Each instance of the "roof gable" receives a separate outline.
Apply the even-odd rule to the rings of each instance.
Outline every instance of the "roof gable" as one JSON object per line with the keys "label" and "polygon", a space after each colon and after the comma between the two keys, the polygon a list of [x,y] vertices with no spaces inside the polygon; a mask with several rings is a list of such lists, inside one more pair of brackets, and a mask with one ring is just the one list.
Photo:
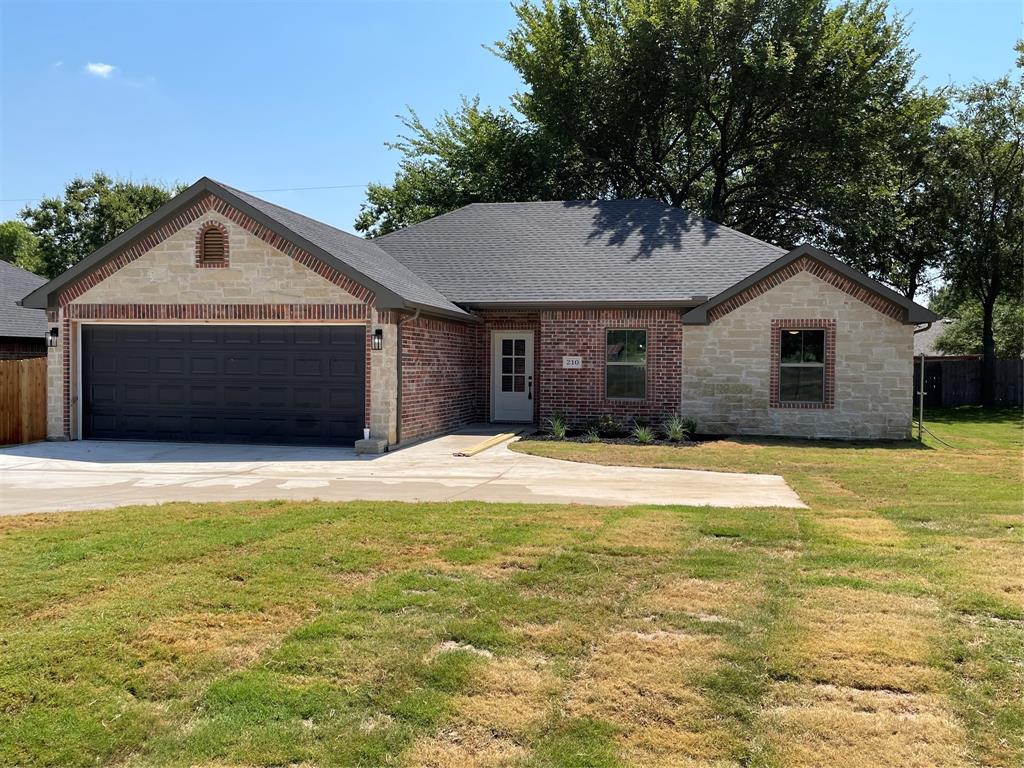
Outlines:
{"label": "roof gable", "polygon": [[833,286],[855,297],[882,313],[905,324],[934,323],[939,318],[930,311],[813,246],[803,245],[794,249],[715,296],[709,301],[687,312],[683,317],[683,324],[709,324],[776,286],[799,272],[808,271]]}
{"label": "roof gable", "polygon": [[[468,319],[468,315],[371,242],[258,199],[204,177],[149,216],[56,278],[25,297],[24,306],[39,308],[56,306],[57,297],[66,292],[78,296],[125,260],[135,258],[206,210],[214,209],[242,225],[283,252],[319,271],[317,263],[362,287],[361,293],[368,298],[372,295],[379,309],[413,308]],[[353,292],[353,285],[340,283],[348,292]]]}

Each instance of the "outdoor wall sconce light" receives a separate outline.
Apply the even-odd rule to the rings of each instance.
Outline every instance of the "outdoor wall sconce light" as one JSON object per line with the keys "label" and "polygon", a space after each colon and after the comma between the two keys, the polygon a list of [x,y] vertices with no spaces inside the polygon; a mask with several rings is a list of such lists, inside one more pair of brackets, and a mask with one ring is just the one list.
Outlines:
{"label": "outdoor wall sconce light", "polygon": [[52,327],[46,335],[46,339],[49,347],[53,348],[57,346],[57,342],[59,333],[59,329],[56,327]]}
{"label": "outdoor wall sconce light", "polygon": [[383,346],[383,331],[380,327],[374,330],[372,341],[372,350],[382,350]]}

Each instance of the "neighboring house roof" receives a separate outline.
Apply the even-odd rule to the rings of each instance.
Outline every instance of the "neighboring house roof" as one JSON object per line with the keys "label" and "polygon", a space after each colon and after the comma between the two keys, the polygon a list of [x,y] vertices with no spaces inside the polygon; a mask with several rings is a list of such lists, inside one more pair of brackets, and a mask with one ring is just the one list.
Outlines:
{"label": "neighboring house roof", "polygon": [[833,271],[903,310],[902,321],[906,324],[917,324],[934,322],[940,319],[934,313],[899,294],[877,281],[852,268],[816,247],[802,244],[716,295],[709,301],[687,312],[683,317],[684,324],[708,324],[715,308],[721,305],[801,258],[815,259]]}
{"label": "neighboring house roof", "polygon": [[914,355],[919,356],[923,354],[927,356],[945,356],[945,353],[938,350],[934,346],[939,337],[954,320],[947,318],[943,318],[936,321],[928,328],[915,333],[914,338]]}
{"label": "neighboring house roof", "polygon": [[713,222],[702,220],[656,200],[638,200],[502,203],[476,203],[375,239],[374,242],[453,301],[470,306],[621,303],[690,306],[718,293],[784,254],[784,250]]}
{"label": "neighboring house roof", "polygon": [[19,306],[18,303],[25,295],[46,283],[46,279],[8,263],[0,260],[0,337],[31,337],[42,339],[47,329],[45,311]]}
{"label": "neighboring house roof", "polygon": [[147,234],[206,194],[213,194],[241,211],[287,241],[303,249],[374,292],[378,309],[422,309],[439,314],[470,319],[469,315],[373,243],[234,189],[204,177],[127,231],[99,249],[50,282],[25,297],[23,303],[28,307],[43,308],[54,305],[60,289],[101,265],[124,248]]}

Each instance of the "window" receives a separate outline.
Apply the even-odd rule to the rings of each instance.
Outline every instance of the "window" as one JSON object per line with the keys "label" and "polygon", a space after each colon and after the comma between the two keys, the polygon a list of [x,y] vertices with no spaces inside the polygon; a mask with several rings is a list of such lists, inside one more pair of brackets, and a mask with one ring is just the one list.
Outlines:
{"label": "window", "polygon": [[646,395],[646,340],[647,334],[645,330],[625,330],[615,329],[606,331],[606,397],[610,399],[644,399]]}
{"label": "window", "polygon": [[197,252],[196,256],[197,266],[213,267],[226,266],[228,261],[227,236],[225,230],[214,224],[210,224],[200,232],[197,243]]}
{"label": "window", "polygon": [[779,344],[779,402],[825,403],[825,329],[791,329],[783,328],[780,333]]}

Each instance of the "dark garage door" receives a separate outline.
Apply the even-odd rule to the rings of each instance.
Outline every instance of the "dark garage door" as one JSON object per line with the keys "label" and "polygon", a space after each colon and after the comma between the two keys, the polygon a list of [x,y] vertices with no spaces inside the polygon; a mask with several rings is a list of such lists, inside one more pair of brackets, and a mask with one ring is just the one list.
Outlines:
{"label": "dark garage door", "polygon": [[364,411],[365,328],[361,326],[146,326],[84,325],[82,331],[83,434],[84,438],[316,444],[351,444],[363,434]]}

